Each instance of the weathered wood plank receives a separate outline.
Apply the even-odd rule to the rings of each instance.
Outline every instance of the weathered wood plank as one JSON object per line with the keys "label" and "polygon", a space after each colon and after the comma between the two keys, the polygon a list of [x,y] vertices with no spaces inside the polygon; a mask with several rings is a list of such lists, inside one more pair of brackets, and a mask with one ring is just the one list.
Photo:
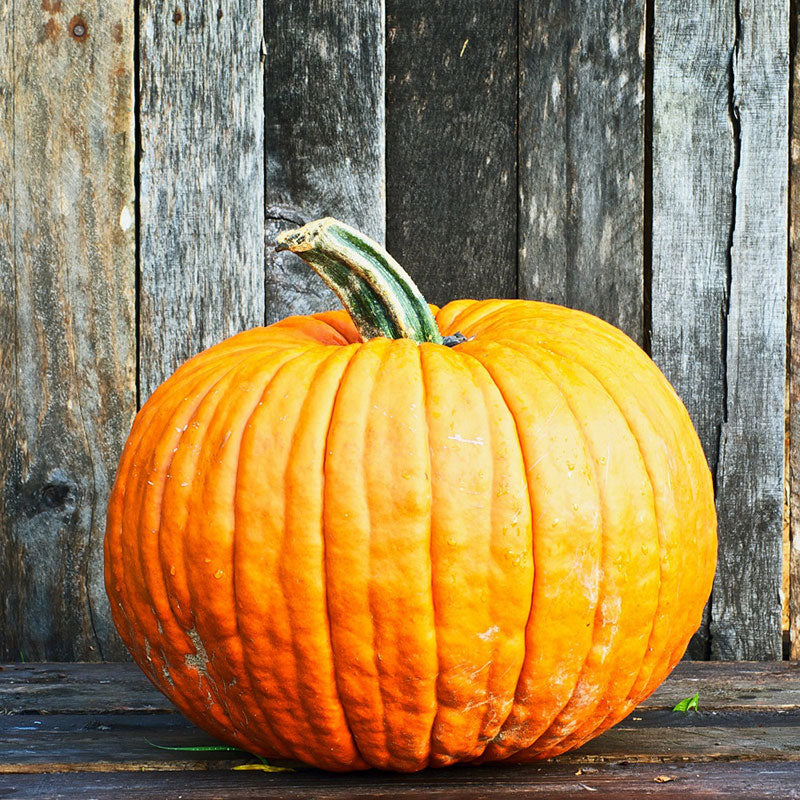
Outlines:
{"label": "weathered wood plank", "polygon": [[[216,742],[178,714],[129,714],[101,714],[17,715],[0,717],[0,773],[20,772],[120,771],[145,769],[168,770],[195,770],[253,761],[246,753],[231,751],[173,751],[165,748],[214,746]],[[624,761],[638,763],[725,760],[759,760],[800,761],[800,713],[760,712],[756,711],[721,714],[714,712],[683,714],[679,712],[638,712],[581,748],[558,757],[556,762],[583,765]],[[276,759],[275,764],[292,765]]]}
{"label": "weathered wood plank", "polygon": [[585,800],[593,790],[600,796],[622,798],[671,800],[701,797],[707,800],[759,800],[770,798],[790,800],[799,796],[795,788],[800,772],[800,764],[776,764],[769,762],[703,764],[630,765],[626,764],[602,765],[592,772],[578,772],[571,766],[550,763],[535,767],[495,769],[480,768],[439,770],[435,775],[427,772],[410,775],[380,775],[365,773],[343,776],[309,771],[268,775],[222,771],[198,773],[144,773],[37,775],[1,776],[0,787],[21,800],[46,800],[67,795],[76,798],[119,797],[121,792],[130,797],[182,798],[188,784],[192,785],[192,797],[198,800],[240,798],[279,798],[289,800],[308,797],[311,792],[316,799],[349,798],[365,800],[388,796],[395,798],[435,797],[439,800],[475,800],[489,796],[523,798],[559,796],[565,800]]}
{"label": "weathered wood plank", "polygon": [[517,220],[516,197],[517,28],[515,2],[487,4],[470,0],[438,4],[416,0],[387,0],[387,136],[387,244],[390,251],[406,267],[430,302],[443,303],[457,297],[515,297],[517,292],[516,261]]}
{"label": "weathered wood plank", "polygon": [[786,126],[788,23],[782,2],[762,4],[726,2],[697,14],[695,4],[681,0],[655,1],[653,158],[652,353],[687,404],[716,478],[720,536],[719,565],[712,601],[711,619],[689,651],[695,657],[706,652],[717,658],[781,658],[780,612],[785,294]]}
{"label": "weathered wood plank", "polygon": [[384,148],[384,9],[382,0],[342,0],[333,4],[324,0],[282,0],[266,3],[265,38],[266,65],[267,235],[267,319],[270,323],[292,314],[304,314],[340,306],[336,297],[307,266],[289,253],[274,253],[272,246],[279,231],[319,216],[333,216],[354,225],[382,243],[385,237]]}
{"label": "weathered wood plank", "polygon": [[[154,688],[134,663],[79,663],[17,664],[0,665],[0,715],[29,714],[156,712],[175,712],[172,704]],[[638,707],[644,711],[671,710],[679,700],[699,693],[702,710],[724,712],[749,711],[782,711],[800,707],[800,662],[696,662],[684,661],[679,663],[663,685]]]}
{"label": "weathered wood plank", "polygon": [[734,174],[734,214],[731,232],[725,361],[726,378],[717,475],[718,514],[721,534],[720,565],[712,596],[711,623],[712,656],[722,659],[778,659],[782,658],[781,615],[786,312],[788,99],[788,5],[781,0],[769,2],[739,1],[732,65],[732,108],[738,162]]}
{"label": "weathered wood plank", "polygon": [[589,311],[617,325],[638,342],[643,343],[644,139],[645,11],[643,0],[618,2],[589,0],[551,0],[545,3],[520,3],[519,182],[519,296],[567,305]]}
{"label": "weathered wood plank", "polygon": [[19,800],[53,800],[67,796],[71,798],[143,797],[178,798],[184,796],[188,785],[195,800],[269,799],[292,800],[301,798],[371,800],[381,797],[404,798],[436,798],[440,800],[476,800],[488,797],[511,798],[559,797],[565,800],[584,800],[596,791],[597,796],[641,800],[652,797],[661,800],[684,800],[695,797],[711,800],[762,800],[768,798],[787,800],[799,797],[800,764],[751,761],[689,764],[607,764],[579,771],[572,765],[549,763],[529,767],[481,768],[456,768],[405,775],[380,774],[372,772],[338,775],[309,770],[271,774],[217,770],[201,772],[10,775],[0,776],[0,791]]}
{"label": "weathered wood plank", "polygon": [[800,8],[793,6],[791,24],[794,34],[792,60],[792,93],[790,143],[790,199],[789,238],[790,250],[789,273],[789,376],[789,456],[788,460],[790,541],[789,550],[789,604],[790,654],[792,659],[800,660],[800,51],[797,46],[800,39]]}
{"label": "weathered wood plank", "polygon": [[140,393],[142,401],[185,359],[237,331],[264,323],[264,145],[263,76],[261,47],[263,18],[262,3],[251,0],[194,3],[142,0],[139,4],[139,49],[141,158],[140,163],[140,282],[139,291]]}
{"label": "weathered wood plank", "polygon": [[0,604],[0,654],[1,658],[62,659],[122,658],[125,652],[112,627],[103,588],[102,543],[106,500],[119,453],[135,409],[133,110],[132,2],[124,1],[23,0],[1,6],[0,19],[6,45],[0,50],[2,179],[0,183],[0,282],[3,293],[0,349],[4,378],[0,385],[1,428],[0,575],[4,601]]}
{"label": "weathered wood plank", "polygon": [[[732,0],[698,13],[696,4],[688,0],[654,0],[652,164],[652,223],[651,354],[688,407],[713,473],[716,469],[719,437],[723,416],[725,319],[729,241],[733,208],[731,192],[735,154],[732,124],[729,115],[729,65],[735,25]],[[688,651],[691,658],[707,658],[710,653],[708,612]]]}

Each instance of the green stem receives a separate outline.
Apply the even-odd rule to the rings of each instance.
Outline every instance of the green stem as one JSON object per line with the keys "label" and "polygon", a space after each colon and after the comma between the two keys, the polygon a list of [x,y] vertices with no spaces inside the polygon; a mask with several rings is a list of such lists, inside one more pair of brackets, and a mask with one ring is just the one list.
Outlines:
{"label": "green stem", "polygon": [[442,344],[443,340],[429,307],[409,275],[379,244],[353,228],[332,218],[324,218],[279,234],[277,250],[289,250],[306,261],[339,298],[365,341],[377,337],[397,339],[407,338],[417,342],[431,342]]}

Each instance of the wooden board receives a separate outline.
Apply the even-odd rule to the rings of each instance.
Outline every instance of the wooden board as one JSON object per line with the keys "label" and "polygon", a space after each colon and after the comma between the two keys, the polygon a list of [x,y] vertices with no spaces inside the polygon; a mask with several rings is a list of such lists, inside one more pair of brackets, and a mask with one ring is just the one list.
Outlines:
{"label": "wooden board", "polygon": [[110,623],[102,577],[102,541],[106,502],[116,463],[135,410],[133,87],[133,8],[130,0],[19,0],[0,9],[0,133],[0,294],[0,357],[4,378],[0,383],[0,453],[0,584],[4,588],[0,612],[0,658],[65,659],[123,658],[125,652]]}
{"label": "wooden board", "polygon": [[[12,663],[0,666],[0,715],[47,713],[90,713],[94,714],[140,712],[163,713],[174,712],[174,707],[147,679],[134,663],[80,663],[26,664]],[[800,662],[703,662],[681,661],[664,684],[640,705],[640,709],[665,711],[671,709],[681,700],[699,692],[702,710],[719,712],[786,711],[800,706]]]}
{"label": "wooden board", "polygon": [[[212,740],[173,711],[132,664],[79,664],[5,665],[0,671],[0,796],[17,798],[142,796],[177,797],[191,785],[193,797],[422,797],[550,796],[579,797],[595,790],[616,797],[797,798],[800,763],[800,663],[755,664],[682,662],[662,687],[623,722],[580,749],[553,760],[526,766],[462,767],[403,775],[372,772],[338,776],[291,764],[292,771],[268,773],[235,768],[254,765],[254,759],[241,752],[181,752],[158,748],[211,745]],[[700,694],[700,713],[672,712],[673,701],[696,691]],[[94,689],[94,712],[80,708]]]}
{"label": "wooden board", "polygon": [[354,800],[374,800],[378,798],[435,798],[439,800],[482,800],[487,797],[506,798],[562,798],[566,800],[584,800],[593,796],[637,800],[687,800],[693,798],[728,800],[789,800],[800,797],[797,787],[800,777],[800,764],[752,761],[675,764],[611,764],[581,769],[571,765],[553,763],[521,768],[458,768],[407,775],[384,775],[371,772],[344,776],[310,771],[271,774],[217,770],[203,772],[0,775],[0,791],[17,800],[52,800],[67,796],[76,800],[102,797],[163,798],[184,798],[189,785],[194,800],[268,800],[347,798]]}
{"label": "wooden board", "polygon": [[466,0],[441,4],[415,0],[387,0],[386,56],[387,247],[418,283],[429,302],[440,304],[459,297],[514,297],[517,293],[516,121],[517,109],[517,31],[515,2],[489,3]]}
{"label": "wooden board", "polygon": [[720,536],[719,565],[709,618],[689,652],[695,657],[768,659],[781,657],[780,603],[783,436],[783,388],[785,335],[786,175],[787,24],[785,4],[722,3],[698,15],[686,0],[657,0],[654,21],[653,132],[652,355],[685,400],[696,425],[716,480]]}
{"label": "wooden board", "polygon": [[184,360],[235,332],[264,323],[264,121],[262,47],[263,4],[254,0],[235,0],[230,3],[141,0],[139,7],[139,129],[141,135],[139,269],[139,377],[142,402]]}
{"label": "wooden board", "polygon": [[286,316],[340,307],[337,299],[305,264],[289,253],[275,253],[272,246],[279,231],[320,216],[333,216],[357,227],[382,243],[385,235],[384,152],[384,17],[382,0],[341,0],[333,4],[324,0],[280,0],[265,5],[267,200],[267,320],[272,323]]}
{"label": "wooden board", "polygon": [[[177,714],[127,714],[99,714],[17,715],[0,718],[1,773],[38,772],[161,770],[199,770],[221,765],[231,766],[255,761],[248,754],[240,752],[178,752],[160,748],[213,746],[216,742]],[[679,712],[639,712],[585,745],[556,759],[560,763],[586,764],[607,763],[623,760],[632,763],[756,759],[788,761],[800,761],[800,712],[794,714],[752,711],[723,715],[715,711],[686,715]]]}
{"label": "wooden board", "polygon": [[523,297],[554,302],[589,311],[618,326],[641,344],[644,338],[643,272],[644,268],[644,187],[645,11],[643,0],[618,2],[590,0],[550,0],[544,3],[520,3],[519,184],[519,294]]}
{"label": "wooden board", "polygon": [[786,306],[787,208],[788,8],[781,0],[765,3],[748,0],[738,4],[737,37],[732,60],[733,82],[732,106],[738,158],[734,184],[734,214],[731,228],[725,366],[724,412],[717,469],[718,514],[721,534],[720,563],[712,597],[711,622],[711,653],[716,659],[778,659],[782,658],[781,607]]}
{"label": "wooden board", "polygon": [[788,459],[790,536],[789,555],[789,605],[790,651],[791,659],[800,659],[800,60],[798,50],[798,35],[800,31],[800,10],[794,5],[790,24],[793,32],[790,150],[790,196],[789,241],[790,251],[789,274],[789,358],[788,371],[789,419],[789,455]]}

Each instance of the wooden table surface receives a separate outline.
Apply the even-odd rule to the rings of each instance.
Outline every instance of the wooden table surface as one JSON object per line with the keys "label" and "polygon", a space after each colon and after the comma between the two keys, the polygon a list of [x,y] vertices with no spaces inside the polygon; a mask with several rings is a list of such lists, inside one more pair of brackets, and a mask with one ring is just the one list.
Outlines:
{"label": "wooden table surface", "polygon": [[[197,746],[214,742],[181,717],[132,664],[8,664],[0,667],[0,798],[196,798],[375,798],[430,797],[439,800],[494,797],[623,798],[800,798],[800,662],[750,663],[682,662],[664,685],[621,724],[578,750],[553,760],[523,767],[458,767],[406,775],[373,772],[337,775],[306,768],[271,773],[245,767],[256,761],[242,753],[184,752],[158,749],[154,746]],[[674,704],[699,692],[700,712],[673,712]]]}

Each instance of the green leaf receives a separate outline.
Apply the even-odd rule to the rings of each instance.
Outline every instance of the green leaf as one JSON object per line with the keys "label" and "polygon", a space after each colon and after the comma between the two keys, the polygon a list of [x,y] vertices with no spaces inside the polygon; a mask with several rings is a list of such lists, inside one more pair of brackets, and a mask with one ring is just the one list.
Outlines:
{"label": "green leaf", "polygon": [[156,748],[164,750],[177,751],[200,752],[212,752],[219,751],[240,752],[250,756],[247,752],[237,747],[221,745],[199,746],[165,746],[157,744],[145,739],[148,744]]}
{"label": "green leaf", "polygon": [[192,752],[237,752],[258,759],[259,763],[234,766],[233,769],[238,770],[260,770],[268,772],[294,771],[292,767],[287,767],[270,765],[265,758],[256,754],[252,754],[240,748],[223,745],[189,746],[166,746],[157,744],[147,739],[144,740],[151,746],[162,750]]}
{"label": "green leaf", "polygon": [[691,697],[685,698],[676,704],[672,711],[679,712],[683,712],[685,713],[691,710],[695,711],[699,710],[698,703],[699,705],[699,692]]}

